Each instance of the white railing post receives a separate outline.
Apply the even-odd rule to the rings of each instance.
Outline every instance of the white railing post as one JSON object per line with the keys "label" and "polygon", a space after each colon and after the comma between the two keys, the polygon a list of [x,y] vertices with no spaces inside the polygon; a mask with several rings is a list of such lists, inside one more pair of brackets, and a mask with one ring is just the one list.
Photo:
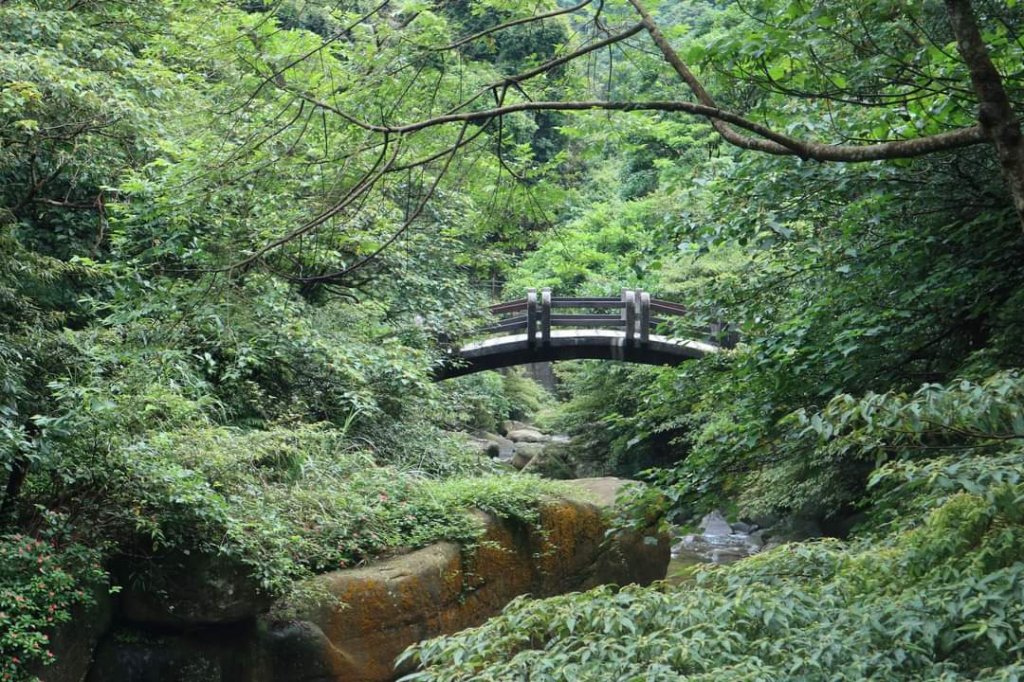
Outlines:
{"label": "white railing post", "polygon": [[636,292],[633,290],[624,290],[623,295],[624,309],[623,313],[625,330],[625,338],[627,345],[632,345],[635,333],[636,301]]}
{"label": "white railing post", "polygon": [[527,340],[529,345],[532,346],[536,343],[537,319],[537,290],[530,287],[527,291],[527,326]]}
{"label": "white railing post", "polygon": [[641,344],[647,344],[649,340],[651,323],[650,308],[650,303],[651,299],[650,294],[638,289],[639,323],[640,340]]}
{"label": "white railing post", "polygon": [[551,321],[552,297],[550,288],[545,287],[541,293],[541,335],[543,345],[549,345],[551,338]]}

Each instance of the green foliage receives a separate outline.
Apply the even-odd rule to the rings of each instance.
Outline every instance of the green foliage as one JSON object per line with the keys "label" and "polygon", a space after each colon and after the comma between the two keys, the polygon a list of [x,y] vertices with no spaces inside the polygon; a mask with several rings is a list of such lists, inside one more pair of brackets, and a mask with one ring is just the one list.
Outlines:
{"label": "green foliage", "polygon": [[[241,563],[270,594],[287,594],[299,578],[443,538],[473,541],[479,531],[466,514],[471,505],[527,521],[550,488],[530,478],[491,480],[495,468],[442,430],[466,424],[448,414],[493,420],[536,411],[545,397],[534,384],[514,375],[471,396],[429,381],[439,342],[472,326],[484,296],[467,293],[469,280],[492,276],[524,229],[492,210],[492,195],[515,185],[489,154],[480,154],[468,184],[466,168],[439,183],[433,200],[414,224],[402,225],[436,173],[436,166],[390,176],[347,212],[335,212],[319,230],[239,267],[238,262],[335,205],[379,154],[362,131],[296,97],[265,75],[295,61],[286,82],[376,116],[384,99],[402,100],[411,71],[441,78],[441,98],[497,74],[494,61],[469,60],[459,74],[409,51],[389,12],[348,31],[372,5],[169,2],[40,3],[17,1],[0,4],[0,424],[0,532],[22,534],[0,544],[0,613],[0,673],[21,678],[25,662],[45,659],[45,629],[65,619],[82,586],[100,575],[74,555],[117,560],[148,581],[160,558],[187,551],[220,555]],[[538,124],[525,115],[504,129],[505,161],[532,175],[533,156],[553,160],[561,149],[553,115]],[[463,24],[425,10],[411,28],[416,41],[451,40]],[[502,49],[501,66],[540,46],[550,52],[563,28],[539,35],[527,30]],[[424,134],[397,161],[406,163],[438,153],[455,139]],[[24,570],[21,549],[53,570],[44,593]],[[434,106],[427,97],[414,97],[390,113],[401,118]],[[46,529],[58,517],[73,540],[51,548]],[[358,274],[318,285],[304,280],[358,264]],[[401,76],[380,80],[364,66],[389,62]],[[535,199],[513,191],[503,210],[515,212]],[[550,185],[535,193],[556,198],[560,190]],[[486,151],[492,131],[477,140]]]}
{"label": "green foliage", "polygon": [[559,406],[554,415],[548,418],[552,428],[571,435],[571,457],[580,476],[615,474],[633,478],[639,471],[653,466],[671,464],[679,454],[668,448],[660,434],[638,433],[635,422],[648,406],[637,400],[638,392],[651,385],[664,369],[593,362],[558,368],[558,375],[562,387],[571,397]]}
{"label": "green foliage", "polygon": [[[162,555],[188,550],[236,557],[270,593],[286,593],[296,578],[442,538],[473,540],[470,506],[529,521],[549,488],[532,477],[504,477],[443,432],[538,415],[575,437],[574,470],[628,475],[657,464],[659,488],[633,493],[635,515],[736,503],[740,513],[835,515],[860,507],[873,513],[872,539],[785,548],[730,570],[704,572],[692,591],[626,590],[517,606],[480,632],[422,646],[427,678],[701,679],[1020,677],[1020,498],[1024,242],[991,153],[978,147],[896,162],[828,166],[725,149],[704,122],[665,114],[520,113],[466,127],[466,145],[449,157],[456,129],[438,128],[383,141],[334,109],[373,124],[404,123],[491,100],[670,99],[680,94],[659,56],[623,43],[521,83],[508,78],[636,18],[625,2],[594,3],[586,16],[519,24],[445,52],[436,49],[493,24],[555,9],[557,2],[395,2],[129,2],[0,2],[0,543],[0,622],[1,674],[21,675],[10,661],[44,660],[43,629],[64,618],[93,577],[95,553],[137,557],[139,572]],[[903,138],[972,125],[976,106],[941,3],[667,2],[653,8],[666,33],[722,105],[792,135],[841,142]],[[659,331],[693,339],[707,322],[726,320],[744,333],[738,349],[674,370],[586,364],[560,372],[566,403],[555,410],[538,386],[514,372],[432,385],[437,349],[474,328],[485,297],[472,282],[600,295],[637,285],[688,306],[687,319]],[[1022,100],[1020,3],[989,3],[978,11],[984,39],[1015,104]],[[361,180],[382,162],[400,168],[360,195]],[[53,569],[40,588],[30,562]],[[53,519],[68,529],[54,545]]]}
{"label": "green foliage", "polygon": [[31,676],[30,671],[52,663],[55,655],[48,649],[49,639],[46,633],[70,620],[73,606],[94,604],[93,590],[97,584],[105,585],[106,576],[99,563],[99,552],[68,541],[59,532],[42,533],[42,539],[17,534],[0,536],[0,680],[38,679]]}
{"label": "green foliage", "polygon": [[647,286],[646,277],[656,269],[656,244],[654,231],[650,229],[669,208],[663,203],[664,198],[660,196],[650,200],[626,202],[616,200],[591,204],[584,215],[554,230],[538,249],[523,259],[514,275],[506,284],[506,291],[518,292],[530,287],[550,286],[562,295],[617,295],[621,287]]}
{"label": "green foliage", "polygon": [[[430,680],[493,679],[751,679],[1014,679],[1021,674],[1024,514],[1024,458],[1019,372],[1007,370],[977,382],[965,380],[926,385],[911,394],[838,395],[821,411],[797,411],[779,423],[786,437],[773,445],[779,457],[743,477],[741,504],[750,509],[787,507],[815,497],[835,506],[845,499],[822,485],[825,480],[848,486],[849,462],[863,462],[862,476],[884,461],[869,477],[871,495],[863,504],[876,520],[872,530],[846,545],[833,540],[786,545],[727,568],[706,568],[681,587],[606,589],[541,601],[519,600],[482,628],[418,644],[408,652],[423,668],[408,679]],[[728,472],[706,470],[729,464],[705,454],[674,469],[682,479],[666,500],[707,493],[694,484],[702,471],[708,484],[723,481]],[[664,508],[665,500],[635,491],[625,509],[634,518]]]}
{"label": "green foliage", "polygon": [[474,479],[455,479],[432,482],[428,488],[429,494],[443,506],[452,505],[458,508],[473,507],[500,517],[528,522],[537,522],[540,503],[553,497],[574,497],[573,490],[554,481],[544,481],[528,476],[507,477],[503,476],[491,476]]}
{"label": "green foliage", "polygon": [[1023,383],[1016,370],[997,373],[981,382],[963,380],[944,385],[926,384],[910,395],[893,393],[879,394],[869,393],[859,399],[844,393],[835,397],[820,411],[799,410],[779,422],[786,435],[771,445],[777,460],[746,479],[742,499],[749,509],[791,508],[805,499],[816,499],[833,508],[857,499],[868,474],[891,459],[899,466],[922,461],[942,462],[951,456],[985,482],[989,460],[1013,449],[1024,436],[1024,422],[1019,401]]}
{"label": "green foliage", "polygon": [[449,417],[449,425],[454,428],[476,429],[495,432],[505,419],[529,420],[552,402],[552,396],[539,384],[526,376],[520,369],[512,368],[502,373],[486,372],[469,375],[446,382],[445,390],[453,404],[461,406],[463,411]]}
{"label": "green foliage", "polygon": [[699,570],[695,583],[674,587],[608,589],[538,601],[521,598],[483,627],[416,645],[406,655],[419,661],[424,669],[406,680],[498,680],[523,678],[552,680],[651,679],[660,680],[853,679],[1014,679],[1021,674],[1024,574],[1021,552],[1024,488],[1018,484],[985,485],[977,482],[981,494],[957,493],[931,509],[920,528],[844,545],[834,541],[787,545],[726,568]]}
{"label": "green foliage", "polygon": [[[66,491],[67,496],[82,498],[91,487],[100,485],[111,491],[99,510],[77,509],[77,513],[98,519],[91,532],[120,542],[136,557],[158,557],[169,552],[185,551],[233,557],[246,566],[268,594],[286,593],[294,581],[310,574],[350,566],[397,548],[416,548],[443,539],[471,542],[479,530],[467,513],[471,507],[526,521],[535,520],[537,504],[561,488],[527,478],[479,477],[488,468],[477,463],[475,478],[467,466],[462,477],[444,480],[424,478],[422,472],[379,465],[371,454],[358,448],[344,433],[325,424],[267,430],[245,431],[223,427],[188,428],[153,434],[129,447],[112,452],[91,469],[94,478]],[[135,561],[135,570],[145,570],[148,561]]]}

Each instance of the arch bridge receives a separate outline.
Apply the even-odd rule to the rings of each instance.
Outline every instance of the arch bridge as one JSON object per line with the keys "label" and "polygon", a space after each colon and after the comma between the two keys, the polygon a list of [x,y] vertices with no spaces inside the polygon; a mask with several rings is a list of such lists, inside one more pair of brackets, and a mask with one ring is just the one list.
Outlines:
{"label": "arch bridge", "polygon": [[671,319],[684,317],[688,312],[685,306],[653,298],[644,290],[623,290],[620,297],[556,297],[546,288],[540,291],[530,288],[524,298],[490,306],[490,313],[498,318],[496,322],[479,330],[485,337],[452,350],[450,355],[435,371],[435,381],[492,369],[539,362],[578,359],[603,359],[654,365],[673,365],[720,351],[735,344],[736,336],[723,323],[700,327],[691,339],[671,338],[656,332]]}

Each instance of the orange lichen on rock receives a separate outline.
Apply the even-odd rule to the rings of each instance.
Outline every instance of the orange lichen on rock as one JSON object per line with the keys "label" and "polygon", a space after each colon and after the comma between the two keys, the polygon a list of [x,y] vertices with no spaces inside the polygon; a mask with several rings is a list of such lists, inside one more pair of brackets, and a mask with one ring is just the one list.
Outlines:
{"label": "orange lichen on rock", "polygon": [[599,509],[592,505],[561,500],[545,505],[540,512],[541,522],[534,532],[535,564],[547,583],[551,583],[552,589],[545,589],[545,593],[561,591],[559,586],[566,578],[570,579],[592,562],[602,540],[606,526]]}
{"label": "orange lichen on rock", "polygon": [[663,575],[668,563],[668,538],[661,538],[653,545],[634,533],[621,547],[617,541],[604,542],[607,525],[600,509],[614,502],[615,493],[624,481],[617,479],[592,479],[573,482],[596,499],[596,503],[554,499],[540,508],[539,522],[533,528],[520,521],[477,513],[484,525],[483,537],[472,547],[463,548],[451,543],[442,543],[360,568],[334,572],[317,578],[344,606],[324,606],[306,615],[311,628],[322,631],[328,643],[323,653],[338,682],[382,682],[396,677],[393,661],[406,647],[416,641],[476,625],[499,612],[513,598],[522,594],[545,596],[606,583],[648,582]]}

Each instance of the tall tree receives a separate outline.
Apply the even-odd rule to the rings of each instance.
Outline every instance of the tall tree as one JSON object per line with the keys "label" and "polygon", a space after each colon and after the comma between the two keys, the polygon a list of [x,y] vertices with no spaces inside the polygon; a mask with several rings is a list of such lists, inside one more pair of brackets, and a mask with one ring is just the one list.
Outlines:
{"label": "tall tree", "polygon": [[[855,162],[902,159],[975,145],[990,145],[1001,166],[1006,188],[1024,228],[1024,145],[1016,100],[1022,51],[1019,36],[1024,20],[1015,2],[987,2],[977,8],[970,0],[920,3],[894,1],[869,4],[771,0],[738,3],[732,32],[744,37],[710,45],[671,17],[662,20],[640,0],[628,0],[628,4],[582,2],[578,5],[514,16],[456,40],[439,37],[429,5],[407,15],[393,40],[412,42],[435,59],[458,55],[475,41],[501,41],[506,32],[541,22],[570,21],[581,39],[529,68],[483,81],[479,78],[460,80],[458,89],[446,94],[437,85],[451,74],[441,65],[424,71],[408,82],[408,89],[425,88],[439,95],[439,105],[430,109],[398,106],[373,120],[332,93],[278,81],[278,86],[390,144],[441,126],[458,126],[462,132],[449,146],[453,155],[483,126],[500,127],[502,121],[522,112],[603,110],[679,113],[706,118],[723,140],[741,149],[822,162]],[[603,59],[611,73],[613,57],[639,64],[645,85],[657,82],[656,65],[647,59],[640,35],[646,35],[677,80],[677,87],[665,89],[666,97],[650,98],[649,88],[635,87],[612,93],[606,83],[582,82],[577,78]],[[694,55],[712,80],[739,88],[721,99],[682,55]],[[702,3],[690,3],[689,10],[698,14]],[[746,32],[738,17],[758,30]],[[682,49],[676,36],[684,36],[688,44]],[[877,124],[864,135],[866,121]],[[567,77],[576,67],[577,81]]]}

